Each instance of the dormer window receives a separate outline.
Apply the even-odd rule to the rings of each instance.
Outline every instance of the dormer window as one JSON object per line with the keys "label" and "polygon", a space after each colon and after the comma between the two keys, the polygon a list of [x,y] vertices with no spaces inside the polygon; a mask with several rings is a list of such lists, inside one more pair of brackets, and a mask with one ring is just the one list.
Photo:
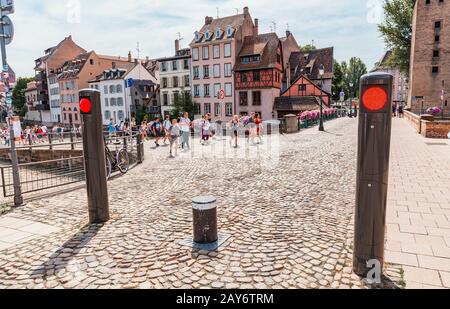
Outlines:
{"label": "dormer window", "polygon": [[228,26],[227,29],[227,37],[231,37],[233,35],[234,31],[234,29],[230,26]]}
{"label": "dormer window", "polygon": [[222,31],[220,29],[216,29],[215,33],[216,39],[221,39],[222,35]]}
{"label": "dormer window", "polygon": [[201,32],[196,31],[198,32],[195,32],[195,40],[196,42],[200,42],[202,37],[200,33]]}
{"label": "dormer window", "polygon": [[212,39],[212,33],[210,31],[206,31],[205,34],[205,40],[210,41],[208,40]]}

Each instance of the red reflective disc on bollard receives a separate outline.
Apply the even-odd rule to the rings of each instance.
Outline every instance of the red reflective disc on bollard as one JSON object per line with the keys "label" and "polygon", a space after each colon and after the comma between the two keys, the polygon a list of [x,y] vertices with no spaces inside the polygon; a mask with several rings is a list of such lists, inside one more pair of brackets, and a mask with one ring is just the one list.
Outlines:
{"label": "red reflective disc on bollard", "polygon": [[82,100],[81,98],[79,105],[81,113],[87,114],[91,112],[92,106],[90,99],[84,98]]}
{"label": "red reflective disc on bollard", "polygon": [[363,107],[370,111],[377,111],[382,109],[386,106],[388,98],[387,92],[383,88],[376,86],[377,87],[373,87],[369,88],[363,93],[362,100]]}

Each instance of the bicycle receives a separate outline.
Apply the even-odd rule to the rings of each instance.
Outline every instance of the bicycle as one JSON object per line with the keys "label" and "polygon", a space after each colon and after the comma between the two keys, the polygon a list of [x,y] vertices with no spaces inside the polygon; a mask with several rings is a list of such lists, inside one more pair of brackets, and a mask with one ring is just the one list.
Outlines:
{"label": "bicycle", "polygon": [[127,151],[126,148],[121,148],[117,153],[115,157],[107,145],[106,141],[106,137],[105,139],[105,149],[106,169],[106,173],[107,179],[110,179],[112,172],[113,171],[118,169],[122,174],[124,174],[128,172],[129,168],[129,156]]}

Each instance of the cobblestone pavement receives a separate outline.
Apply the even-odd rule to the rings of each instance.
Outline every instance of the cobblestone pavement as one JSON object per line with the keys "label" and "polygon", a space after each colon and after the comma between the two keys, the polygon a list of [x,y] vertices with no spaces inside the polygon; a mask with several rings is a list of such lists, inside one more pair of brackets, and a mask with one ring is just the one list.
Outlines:
{"label": "cobblestone pavement", "polygon": [[[42,237],[35,237],[0,251],[0,288],[363,288],[367,287],[362,280],[351,272],[351,258],[355,180],[356,142],[356,120],[345,118],[326,123],[327,133],[319,133],[315,127],[296,134],[282,136],[273,144],[279,160],[277,165],[267,164],[267,160],[248,159],[229,156],[225,159],[214,146],[199,146],[205,154],[208,150],[217,157],[191,157],[183,152],[177,160],[168,160],[168,148],[150,149],[150,144],[146,145],[146,159],[143,165],[129,172],[125,177],[114,180],[109,184],[111,219],[107,224],[88,226],[86,192],[82,190],[32,202],[1,217],[28,220],[56,227],[58,231]],[[231,238],[215,252],[199,251],[178,244],[192,235],[192,221],[191,198],[198,195],[213,195],[218,198],[220,232],[230,234]],[[402,286],[402,271],[399,265],[388,265],[384,287]],[[258,152],[258,147],[251,146],[247,152]]]}

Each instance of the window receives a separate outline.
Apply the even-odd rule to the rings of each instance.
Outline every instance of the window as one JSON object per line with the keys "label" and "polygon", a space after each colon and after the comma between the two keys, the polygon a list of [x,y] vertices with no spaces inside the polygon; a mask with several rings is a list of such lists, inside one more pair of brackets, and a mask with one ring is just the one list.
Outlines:
{"label": "window", "polygon": [[64,118],[64,121],[68,120],[67,119],[67,114],[65,113],[63,114]]}
{"label": "window", "polygon": [[206,31],[205,34],[205,40],[209,40],[211,36],[209,31]]}
{"label": "window", "polygon": [[177,88],[179,83],[178,82],[178,77],[176,76],[174,77],[173,78],[173,87],[176,88]]}
{"label": "window", "polygon": [[123,106],[124,105],[123,98],[119,97],[118,99],[117,97],[117,105],[119,106]]}
{"label": "window", "polygon": [[440,37],[441,36],[437,35],[435,37],[435,42],[439,42],[440,41]]}
{"label": "window", "polygon": [[232,70],[231,63],[226,63],[224,66],[224,76],[227,77],[231,77],[232,75]]}
{"label": "window", "polygon": [[184,78],[184,85],[185,87],[189,87],[190,85],[190,77],[189,75],[185,75]]}
{"label": "window", "polygon": [[241,106],[247,106],[248,104],[248,93],[246,92],[240,92],[239,95],[239,101]]}
{"label": "window", "polygon": [[211,112],[211,103],[205,103],[204,106],[204,114],[210,114]]}
{"label": "window", "polygon": [[195,33],[195,41],[198,42],[201,40],[201,35],[197,30]]}
{"label": "window", "polygon": [[220,103],[215,103],[214,106],[214,113],[215,117],[217,117],[221,115],[220,107]]}
{"label": "window", "polygon": [[426,5],[429,5],[431,1],[432,0],[426,0]]}
{"label": "window", "polygon": [[198,61],[199,59],[199,49],[197,48],[193,48],[192,51],[192,57],[194,61]]}
{"label": "window", "polygon": [[75,121],[78,121],[78,114],[76,113],[74,114],[75,118]]}
{"label": "window", "polygon": [[242,56],[241,61],[242,64],[246,64],[250,63],[250,57],[243,57]]}
{"label": "window", "polygon": [[166,72],[167,70],[167,63],[166,62],[162,62],[161,65],[161,70],[162,72]]}
{"label": "window", "polygon": [[213,73],[215,78],[220,78],[221,76],[221,71],[220,73],[221,69],[220,64],[215,64],[213,68]]}
{"label": "window", "polygon": [[124,119],[124,113],[121,109],[119,112],[118,110],[118,119],[121,121],[125,120]]}
{"label": "window", "polygon": [[108,107],[109,105],[109,99],[107,98],[105,98],[105,106]]}
{"label": "window", "polygon": [[204,70],[203,78],[206,79],[210,77],[209,72],[209,65],[205,65],[207,66],[203,66],[203,72]]}
{"label": "window", "polygon": [[169,104],[169,98],[168,93],[163,93],[163,104],[164,106],[168,106]]}
{"label": "window", "polygon": [[306,90],[306,84],[301,84],[297,87],[299,87],[299,92],[305,92]]}
{"label": "window", "polygon": [[197,115],[201,114],[201,105],[199,103],[195,103],[195,112]]}
{"label": "window", "polygon": [[198,85],[194,85],[194,97],[200,97],[200,86]]}
{"label": "window", "polygon": [[199,73],[199,68],[200,67],[196,66],[194,67],[193,68],[193,77],[194,79],[198,79],[200,78]]}
{"label": "window", "polygon": [[222,31],[220,29],[216,29],[215,34],[217,40],[220,39],[221,39],[222,35]]}
{"label": "window", "polygon": [[117,102],[116,98],[111,98],[110,101],[110,106],[117,106]]}
{"label": "window", "polygon": [[233,31],[234,32],[232,27],[230,26],[228,26],[227,29],[227,36],[230,37],[233,35]]}
{"label": "window", "polygon": [[122,84],[121,86],[120,84],[116,86],[116,92],[118,93],[122,93]]}
{"label": "window", "polygon": [[277,63],[281,64],[281,55],[279,54],[277,54]]}
{"label": "window", "polygon": [[172,67],[173,71],[177,71],[178,69],[178,63],[175,59],[173,62],[172,60]]}
{"label": "window", "polygon": [[242,83],[247,82],[247,77],[246,73],[241,73],[241,81]]}
{"label": "window", "polygon": [[224,43],[224,57],[231,57],[231,45],[230,43],[226,43],[225,45]]}
{"label": "window", "polygon": [[104,89],[104,94],[108,94],[108,88],[105,84]]}
{"label": "window", "polygon": [[189,69],[189,63],[188,59],[184,59],[183,63],[184,61],[184,69],[187,70]]}
{"label": "window", "polygon": [[111,112],[108,110],[106,110],[104,115],[105,119],[106,120],[110,120],[111,118]]}
{"label": "window", "polygon": [[439,67],[437,66],[433,66],[432,69],[432,73],[435,74],[439,73]]}
{"label": "window", "polygon": [[94,65],[94,60],[92,59],[90,59],[90,65]]}
{"label": "window", "polygon": [[209,97],[210,95],[210,86],[209,84],[205,84],[204,87],[204,95],[205,97]]}
{"label": "window", "polygon": [[260,81],[260,72],[258,71],[254,71],[253,74],[253,81]]}
{"label": "window", "polygon": [[162,87],[164,88],[168,88],[168,79],[167,78],[163,78],[162,81]]}
{"label": "window", "polygon": [[232,103],[226,103],[225,105],[225,109],[226,117],[231,117],[233,114]]}
{"label": "window", "polygon": [[221,85],[220,83],[218,84],[214,84],[214,97],[218,98],[220,94],[221,89]]}
{"label": "window", "polygon": [[220,58],[220,45],[214,45],[213,48],[213,58],[215,59]]}
{"label": "window", "polygon": [[116,89],[114,85],[110,85],[109,90],[111,94],[115,93],[116,91]]}
{"label": "window", "polygon": [[433,58],[439,58],[440,52],[439,54],[439,50],[433,50]]}
{"label": "window", "polygon": [[209,58],[209,46],[204,46],[202,49],[202,59],[204,60],[208,60]]}
{"label": "window", "polygon": [[436,21],[435,24],[435,29],[440,29],[441,27],[441,21]]}
{"label": "window", "polygon": [[252,94],[252,104],[255,106],[260,106],[261,104],[261,92],[259,91],[253,91]]}
{"label": "window", "polygon": [[225,83],[225,96],[227,97],[231,97],[232,95],[232,84],[230,83]]}

